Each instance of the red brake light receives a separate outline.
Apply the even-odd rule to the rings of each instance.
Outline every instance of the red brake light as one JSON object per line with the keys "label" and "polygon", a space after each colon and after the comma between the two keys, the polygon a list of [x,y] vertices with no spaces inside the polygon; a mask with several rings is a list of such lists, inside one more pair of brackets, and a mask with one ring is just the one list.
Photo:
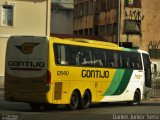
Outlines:
{"label": "red brake light", "polygon": [[49,71],[47,71],[47,84],[50,84],[51,82],[51,72]]}

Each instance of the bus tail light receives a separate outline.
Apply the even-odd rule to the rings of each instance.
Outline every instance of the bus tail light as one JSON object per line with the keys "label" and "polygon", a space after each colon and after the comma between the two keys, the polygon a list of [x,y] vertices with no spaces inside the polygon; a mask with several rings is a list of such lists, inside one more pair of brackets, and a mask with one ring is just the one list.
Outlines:
{"label": "bus tail light", "polygon": [[47,71],[47,84],[50,84],[51,82],[51,72],[49,71]]}

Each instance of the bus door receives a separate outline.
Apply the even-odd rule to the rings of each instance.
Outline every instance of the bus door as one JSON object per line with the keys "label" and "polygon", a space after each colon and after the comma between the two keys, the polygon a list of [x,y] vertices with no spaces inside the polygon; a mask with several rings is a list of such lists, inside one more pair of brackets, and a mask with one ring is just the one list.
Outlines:
{"label": "bus door", "polygon": [[149,98],[151,94],[151,86],[152,86],[151,82],[152,84],[151,79],[151,63],[149,57],[149,55],[147,54],[142,54],[144,66],[144,77],[145,81],[144,82],[144,94],[143,92],[144,98]]}
{"label": "bus door", "polygon": [[97,101],[100,101],[102,98],[102,83],[98,81],[95,82],[96,93],[96,97]]}

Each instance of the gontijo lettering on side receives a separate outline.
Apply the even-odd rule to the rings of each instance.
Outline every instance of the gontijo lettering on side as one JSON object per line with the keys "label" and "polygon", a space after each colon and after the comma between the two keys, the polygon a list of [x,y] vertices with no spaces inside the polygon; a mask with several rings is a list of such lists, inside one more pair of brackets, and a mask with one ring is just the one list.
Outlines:
{"label": "gontijo lettering on side", "polygon": [[93,70],[82,70],[82,77],[85,78],[109,78],[109,71]]}

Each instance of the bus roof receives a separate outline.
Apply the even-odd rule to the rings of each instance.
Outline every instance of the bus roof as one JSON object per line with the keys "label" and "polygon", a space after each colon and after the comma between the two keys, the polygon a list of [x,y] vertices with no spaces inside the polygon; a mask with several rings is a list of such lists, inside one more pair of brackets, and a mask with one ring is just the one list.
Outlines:
{"label": "bus roof", "polygon": [[111,47],[116,47],[121,48],[116,44],[114,43],[101,41],[89,39],[81,38],[71,38],[73,37],[69,38],[62,38],[56,37],[52,37],[50,38],[55,38],[57,40],[61,40],[71,42],[85,43],[87,43],[95,45],[99,45]]}
{"label": "bus roof", "polygon": [[116,47],[120,47],[118,45],[110,42],[99,41],[87,39],[79,38],[67,38],[67,40],[75,41],[78,42],[82,42],[86,43],[100,45],[107,46]]}
{"label": "bus roof", "polygon": [[86,36],[86,38],[82,36],[78,36],[74,35],[75,36],[70,35],[66,35],[58,34],[59,35],[55,34],[57,35],[53,34],[55,35],[52,34],[51,38],[55,38],[56,40],[56,41],[58,40],[59,41],[63,40],[61,41],[69,41],[65,43],[71,42],[82,43],[87,43],[91,45],[91,44],[94,45],[99,45],[112,48],[117,50],[117,49],[125,51],[129,51],[142,53],[149,54],[145,51],[140,49],[130,48],[120,47],[120,46],[116,44],[111,42],[107,42],[102,39],[98,38],[99,39],[95,38],[94,40],[94,37],[90,38],[87,38]]}
{"label": "bus roof", "polygon": [[67,34],[61,34],[55,33],[51,33],[50,36],[53,37],[62,38],[60,39],[69,38],[78,38],[87,39],[101,41],[106,41],[106,39],[100,36],[89,36],[81,35]]}

